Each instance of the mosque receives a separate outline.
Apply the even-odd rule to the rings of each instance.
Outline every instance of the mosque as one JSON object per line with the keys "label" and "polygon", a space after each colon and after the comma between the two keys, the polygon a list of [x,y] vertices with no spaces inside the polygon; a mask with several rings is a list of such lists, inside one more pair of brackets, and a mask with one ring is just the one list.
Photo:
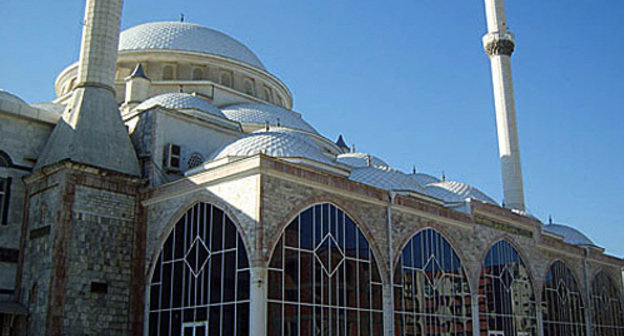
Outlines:
{"label": "mosque", "polygon": [[448,335],[503,336],[624,335],[622,259],[607,255],[603,248],[571,226],[541,222],[525,211],[510,61],[516,43],[506,24],[503,0],[485,0],[488,30],[482,42],[491,64],[505,201],[500,203],[469,184],[437,178],[420,172],[403,172],[389,166],[380,156],[353,151],[343,138],[327,139],[294,110],[292,92],[242,43],[219,31],[186,22],[151,22],[120,31],[122,0],[87,0],[79,61],[60,72],[55,83],[56,100],[32,105],[5,90],[0,92],[0,335]]}

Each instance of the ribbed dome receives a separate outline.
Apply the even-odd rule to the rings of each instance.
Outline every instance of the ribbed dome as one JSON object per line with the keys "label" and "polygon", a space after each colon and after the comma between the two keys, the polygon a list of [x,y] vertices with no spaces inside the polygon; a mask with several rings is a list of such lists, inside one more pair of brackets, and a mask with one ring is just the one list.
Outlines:
{"label": "ribbed dome", "polygon": [[167,109],[178,110],[187,110],[203,112],[225,118],[226,116],[216,107],[209,102],[199,97],[185,93],[167,93],[149,98],[137,106],[134,110],[147,110],[159,106]]}
{"label": "ribbed dome", "polygon": [[229,157],[243,157],[255,155],[261,153],[274,157],[295,158],[304,158],[328,164],[334,164],[322,152],[320,148],[311,141],[306,140],[304,135],[298,135],[281,132],[268,131],[249,134],[238,139],[218,150],[210,157],[209,161]]}
{"label": "ribbed dome", "polygon": [[428,194],[434,197],[439,198],[447,202],[462,202],[469,198],[496,205],[496,201],[494,200],[478,189],[467,184],[455,181],[443,181],[427,184],[425,188]]}
{"label": "ribbed dome", "polygon": [[560,224],[549,224],[542,226],[543,230],[562,236],[564,238],[564,242],[575,245],[595,245],[587,236],[578,230],[569,226]]}
{"label": "ribbed dome", "polygon": [[318,134],[316,130],[306,122],[297,114],[287,109],[275,105],[265,104],[234,104],[223,108],[222,111],[229,119],[243,123],[263,125],[267,122],[271,125],[275,125],[279,122],[280,126],[297,129],[312,133]]}
{"label": "ribbed dome", "polygon": [[408,175],[392,168],[385,166],[366,166],[368,167],[354,168],[351,172],[350,179],[359,182],[379,188],[387,190],[400,190],[413,191],[426,194],[424,188],[417,183]]}
{"label": "ribbed dome", "polygon": [[358,168],[370,166],[389,166],[386,162],[379,158],[375,156],[371,155],[367,153],[355,152],[357,153],[351,153],[339,154],[337,157],[337,161],[339,162],[355,168]]}
{"label": "ribbed dome", "polygon": [[413,174],[408,175],[417,181],[418,183],[424,186],[425,185],[432,183],[440,182],[440,179],[437,178],[431,175],[423,173],[411,173]]}
{"label": "ribbed dome", "polygon": [[134,51],[159,50],[174,50],[194,52],[220,56],[242,62],[261,69],[266,70],[263,64],[253,52],[240,42],[227,35],[209,28],[195,24],[179,22],[155,22],[138,25],[123,31],[120,36],[119,47],[119,52]]}

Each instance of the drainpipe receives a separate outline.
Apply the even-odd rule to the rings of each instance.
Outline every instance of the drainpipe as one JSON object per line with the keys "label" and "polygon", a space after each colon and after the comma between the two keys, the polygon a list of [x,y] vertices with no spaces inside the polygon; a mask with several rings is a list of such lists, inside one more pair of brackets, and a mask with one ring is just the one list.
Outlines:
{"label": "drainpipe", "polygon": [[392,225],[392,206],[395,200],[396,192],[392,191],[388,191],[389,199],[386,211],[387,223],[386,221],[388,248],[388,259],[389,279],[389,283],[384,284],[383,289],[383,297],[384,323],[385,327],[384,334],[386,336],[394,336],[395,333],[394,328],[394,304],[393,285],[394,281],[393,262],[394,257],[393,252]]}
{"label": "drainpipe", "polygon": [[592,320],[592,316],[591,312],[592,308],[590,292],[590,281],[588,264],[587,260],[589,256],[589,249],[586,245],[583,248],[584,253],[583,260],[583,266],[585,282],[585,287],[586,301],[585,308],[586,306],[585,313],[585,319],[586,335],[593,336]]}

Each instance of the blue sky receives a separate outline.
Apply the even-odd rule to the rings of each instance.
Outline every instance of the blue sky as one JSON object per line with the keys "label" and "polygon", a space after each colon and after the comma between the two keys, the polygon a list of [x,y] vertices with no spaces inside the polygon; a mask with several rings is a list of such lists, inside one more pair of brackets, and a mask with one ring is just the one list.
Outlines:
{"label": "blue sky", "polygon": [[[334,140],[340,133],[358,149],[380,156],[395,167],[409,172],[414,165],[420,171],[439,176],[443,170],[448,178],[473,184],[500,201],[502,193],[488,59],[479,42],[485,31],[483,0],[405,0],[373,1],[198,1],[126,0],[122,28],[149,21],[178,20],[181,12],[187,20],[226,32],[249,46],[272,72],[292,89],[296,109],[323,134]],[[516,35],[517,48],[513,58],[513,67],[526,198],[529,211],[545,222],[551,214],[555,222],[568,224],[580,229],[611,254],[624,256],[624,113],[621,101],[624,91],[624,66],[621,61],[624,52],[623,1],[585,1],[507,0],[508,24]],[[72,0],[42,1],[3,0],[0,4],[0,44],[0,88],[17,94],[30,103],[54,99],[53,85],[56,75],[78,57],[84,2]]]}

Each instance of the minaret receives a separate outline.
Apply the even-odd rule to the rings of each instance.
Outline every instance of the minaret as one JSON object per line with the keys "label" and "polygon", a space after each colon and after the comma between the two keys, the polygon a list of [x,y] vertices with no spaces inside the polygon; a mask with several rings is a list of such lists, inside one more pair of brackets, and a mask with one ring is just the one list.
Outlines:
{"label": "minaret", "polygon": [[483,44],[486,52],[490,58],[495,106],[500,160],[501,158],[504,199],[504,207],[525,212],[525,207],[519,147],[511,67],[511,57],[515,46],[513,34],[507,29],[504,7],[504,0],[485,0],[488,32],[483,38]]}
{"label": "minaret", "polygon": [[77,84],[73,92],[73,99],[67,106],[62,119],[58,123],[48,141],[36,165],[36,169],[65,160],[89,165],[130,175],[139,175],[138,161],[119,111],[115,97],[114,82],[123,0],[86,0],[85,16],[77,78]]}

